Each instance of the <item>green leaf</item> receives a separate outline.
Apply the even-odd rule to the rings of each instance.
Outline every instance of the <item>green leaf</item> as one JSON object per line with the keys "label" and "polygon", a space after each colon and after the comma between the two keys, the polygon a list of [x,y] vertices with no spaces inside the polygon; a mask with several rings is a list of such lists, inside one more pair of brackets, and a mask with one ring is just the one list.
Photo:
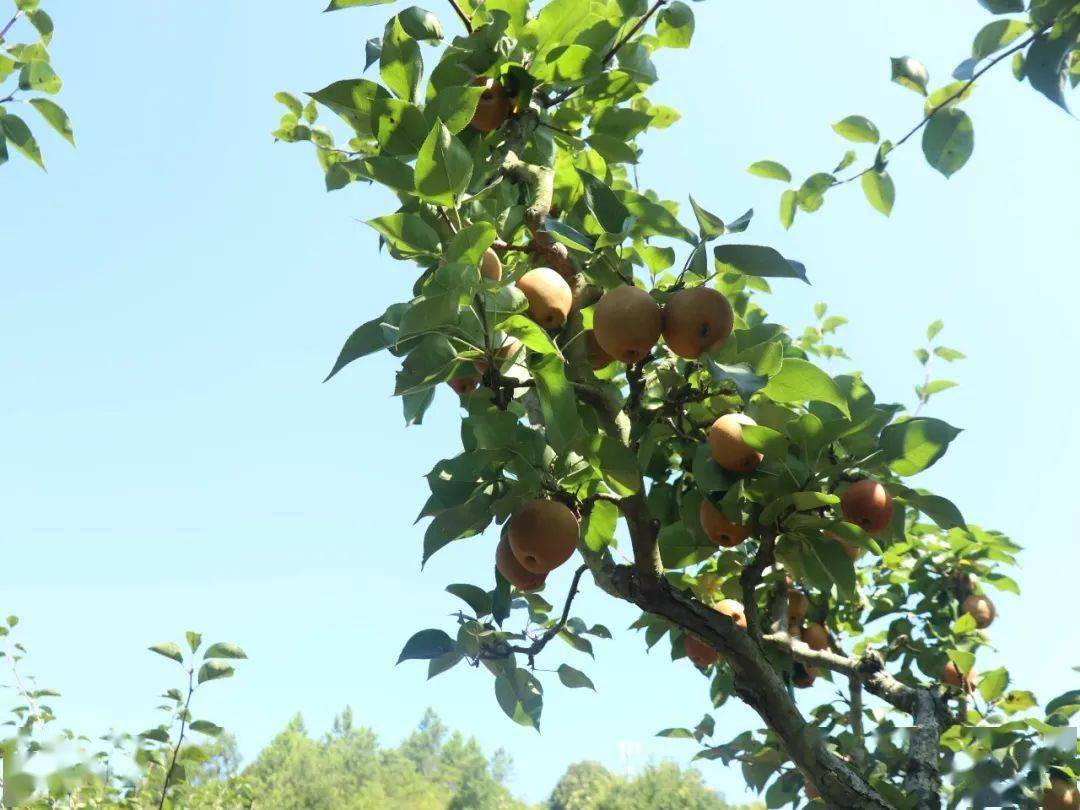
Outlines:
{"label": "green leaf", "polygon": [[940,332],[943,329],[944,325],[943,321],[939,319],[931,323],[927,328],[926,334],[927,340],[932,341]]}
{"label": "green leaf", "polygon": [[1055,36],[1051,34],[1039,38],[1029,47],[1024,65],[1024,75],[1034,89],[1041,93],[1064,110],[1069,111],[1064,94],[1067,81],[1066,74],[1070,54],[1074,52],[1076,36],[1074,27]]}
{"label": "green leaf", "polygon": [[562,359],[558,355],[550,354],[530,360],[529,366],[535,382],[543,413],[546,436],[549,444],[561,454],[570,448],[582,427],[573,388],[566,376]]}
{"label": "green leaf", "polygon": [[1080,690],[1072,690],[1056,697],[1047,703],[1045,710],[1046,715],[1049,719],[1050,715],[1060,714],[1063,719],[1067,719],[1080,710]]}
{"label": "green leaf", "polygon": [[661,10],[657,17],[656,33],[660,46],[674,48],[689,48],[695,26],[694,15],[690,7],[680,0],[676,0]]}
{"label": "green leaf", "polygon": [[791,188],[783,192],[780,199],[780,221],[786,229],[790,229],[793,223],[797,209],[797,192]]}
{"label": "green leaf", "polygon": [[691,205],[699,225],[699,231],[703,239],[707,241],[721,236],[726,232],[726,228],[722,219],[703,208],[690,196]]}
{"label": "green leaf", "polygon": [[905,56],[891,58],[891,80],[926,97],[929,77],[926,67],[920,62],[912,57]]}
{"label": "green leaf", "polygon": [[975,655],[971,652],[956,650],[950,650],[946,653],[963,675],[967,675],[971,670],[975,661]]}
{"label": "green leaf", "polygon": [[418,90],[423,71],[423,64],[419,46],[414,39],[406,33],[397,15],[387,24],[382,43],[382,51],[380,57],[380,75],[385,85],[400,99],[415,103],[419,101]]}
{"label": "green leaf", "polygon": [[770,160],[763,160],[753,163],[748,167],[747,171],[756,176],[768,179],[775,179],[787,183],[791,181],[792,177],[790,171],[782,164],[778,162]]}
{"label": "green leaf", "polygon": [[848,141],[857,142],[877,143],[880,138],[879,130],[868,118],[858,115],[850,115],[832,125],[833,130]]}
{"label": "green leaf", "polygon": [[419,41],[436,42],[442,39],[444,35],[442,25],[434,14],[417,6],[412,6],[399,13],[398,18],[405,33],[414,39]]}
{"label": "green leaf", "polygon": [[967,635],[973,632],[977,629],[977,625],[975,619],[972,615],[965,613],[960,616],[952,625],[951,630],[954,636],[962,636]]}
{"label": "green leaf", "polygon": [[862,175],[860,183],[867,199],[874,208],[887,216],[891,213],[895,199],[895,190],[893,181],[888,172],[871,170]]}
{"label": "green leaf", "polygon": [[[44,170],[44,165],[38,145],[29,128],[22,119],[15,115],[0,113],[0,136],[5,136],[7,140],[22,154]],[[0,137],[0,142],[4,139]]]}
{"label": "green leaf", "polygon": [[458,198],[468,185],[473,169],[473,159],[466,148],[441,121],[436,121],[419,152],[415,167],[415,184],[417,193],[423,200],[448,207],[455,207]]}
{"label": "green leaf", "polygon": [[605,232],[613,234],[621,233],[626,225],[626,220],[630,217],[630,213],[626,207],[603,181],[587,171],[578,168],[577,172],[583,184],[585,204]]}
{"label": "green leaf", "polygon": [[680,523],[672,523],[662,527],[659,533],[658,542],[663,564],[667,568],[676,569],[683,568],[706,559],[716,553],[716,546],[706,541],[701,541],[690,531]]}
{"label": "green leaf", "polygon": [[212,722],[204,720],[196,720],[191,722],[189,728],[193,731],[205,734],[214,737],[220,736],[224,729],[220,726]]}
{"label": "green leaf", "polygon": [[377,132],[373,124],[373,117],[377,101],[391,100],[389,91],[374,82],[364,79],[350,79],[335,82],[319,90],[307,94],[311,98],[337,114],[351,126],[358,134],[370,137]]}
{"label": "green leaf", "polygon": [[666,728],[657,733],[656,736],[660,737],[678,739],[690,739],[694,738],[694,733],[690,729],[682,728]]}
{"label": "green leaf", "polygon": [[532,727],[538,730],[542,708],[542,688],[538,680],[526,670],[516,668],[499,674],[495,680],[495,692],[497,701],[507,716],[519,724]]}
{"label": "green leaf", "polygon": [[421,424],[424,414],[434,399],[434,388],[429,388],[423,391],[407,393],[402,396],[403,414],[406,426]]}
{"label": "green leaf", "polygon": [[211,645],[204,653],[203,658],[208,659],[218,658],[223,659],[246,659],[247,655],[241,648],[231,643],[224,642]]}
{"label": "green leaf", "polygon": [[833,379],[824,371],[807,361],[787,356],[783,361],[780,371],[771,378],[761,393],[778,403],[800,403],[808,401],[824,402],[837,408],[846,417],[851,418],[847,398]]}
{"label": "green leaf", "polygon": [[1018,20],[997,20],[986,25],[979,31],[974,40],[972,50],[972,56],[977,59],[984,58],[1003,48],[1024,34],[1029,30],[1026,24]]}
{"label": "green leaf", "polygon": [[445,510],[436,515],[425,531],[422,563],[424,564],[439,550],[455,540],[480,533],[490,524],[493,518],[491,508],[492,496],[488,494],[481,494],[460,505]]}
{"label": "green leaf", "polygon": [[599,552],[614,543],[619,514],[619,509],[615,504],[605,500],[601,500],[594,503],[590,512],[585,518],[582,536],[583,543],[590,551]]}
{"label": "green leaf", "polygon": [[366,223],[377,231],[397,250],[406,257],[416,257],[423,256],[434,257],[439,254],[440,244],[438,234],[418,214],[404,213],[397,213],[366,221]]}
{"label": "green leaf", "polygon": [[427,678],[430,680],[440,674],[454,667],[464,658],[464,654],[455,650],[433,659],[429,660],[428,673]]}
{"label": "green leaf", "polygon": [[932,519],[938,526],[946,531],[953,528],[967,528],[963,517],[959,509],[950,501],[944,497],[928,494],[921,494],[910,490],[904,496],[905,500]]}
{"label": "green leaf", "polygon": [[1017,13],[1023,11],[1025,6],[1023,0],[978,0],[979,4],[989,11],[994,14]]}
{"label": "green leaf", "polygon": [[407,641],[402,650],[397,661],[397,665],[406,660],[428,660],[437,658],[455,649],[454,641],[443,631],[439,629],[426,629],[416,633]]}
{"label": "green leaf", "polygon": [[587,688],[596,691],[594,684],[585,674],[576,669],[565,664],[561,664],[558,669],[558,675],[563,685],[569,688]]}
{"label": "green leaf", "polygon": [[196,653],[202,642],[202,634],[192,631],[187,631],[185,635],[187,642],[192,653]]}
{"label": "green leaf", "polygon": [[56,94],[62,87],[62,81],[47,61],[34,59],[21,68],[19,78],[19,89],[42,92],[49,94]]}
{"label": "green leaf", "polygon": [[961,359],[965,359],[966,355],[959,351],[948,347],[940,346],[934,349],[934,354],[948,362],[953,362]]}
{"label": "green leaf", "polygon": [[233,667],[221,661],[215,660],[206,661],[200,668],[196,680],[200,684],[210,681],[233,676],[235,671]]}
{"label": "green leaf", "polygon": [[497,232],[492,224],[485,222],[478,222],[465,227],[452,237],[446,248],[445,257],[447,263],[457,263],[474,266],[478,265],[487,249],[491,246],[497,237]]}
{"label": "green leaf", "polygon": [[799,262],[787,259],[771,247],[742,244],[738,245],[719,245],[712,250],[719,272],[737,272],[757,277],[796,278],[808,283],[805,266]]}
{"label": "green leaf", "polygon": [[604,433],[599,433],[590,446],[590,454],[595,460],[595,466],[605,482],[614,493],[624,497],[635,493],[641,489],[642,477],[635,452],[620,441]]}
{"label": "green leaf", "polygon": [[529,350],[543,354],[557,354],[558,350],[548,333],[534,321],[523,315],[515,314],[499,323],[497,328],[520,340]]}
{"label": "green leaf", "polygon": [[884,459],[897,474],[905,476],[913,475],[931,466],[944,455],[950,442],[958,436],[961,431],[940,420],[924,417],[920,417],[885,426],[879,438],[879,448],[882,452]]}
{"label": "green leaf", "polygon": [[424,107],[424,113],[432,127],[437,120],[441,120],[452,133],[456,134],[465,128],[471,120],[485,88],[481,86],[454,86],[441,89]]}
{"label": "green leaf", "polygon": [[176,661],[183,664],[183,654],[181,648],[176,644],[171,642],[154,644],[148,649],[158,654]]}
{"label": "green leaf", "polygon": [[27,15],[28,18],[41,37],[43,43],[48,44],[51,39],[54,29],[54,25],[50,16],[44,11],[40,9],[35,9]]}
{"label": "green leaf", "polygon": [[811,536],[808,540],[809,549],[816,557],[835,584],[839,595],[844,599],[853,599],[856,593],[856,575],[853,561],[840,544],[820,536]]}
{"label": "green leaf", "polygon": [[786,455],[788,447],[787,439],[777,431],[761,425],[744,425],[741,430],[742,437],[746,444],[770,458],[782,458]]}
{"label": "green leaf", "polygon": [[1009,682],[1009,674],[1005,668],[999,668],[983,674],[979,682],[978,688],[980,693],[986,701],[991,702],[995,700],[1003,694]]}
{"label": "green leaf", "polygon": [[473,611],[476,618],[480,618],[491,613],[492,605],[491,596],[485,591],[477,586],[465,583],[448,585],[445,590],[451,594],[463,600]]}
{"label": "green leaf", "polygon": [[48,99],[42,98],[31,98],[28,103],[35,108],[48,124],[70,143],[74,145],[74,138],[72,124],[66,112],[58,105]]}
{"label": "green leaf", "polygon": [[922,140],[923,152],[929,164],[940,172],[947,178],[964,166],[972,154],[974,146],[974,134],[971,119],[965,112],[954,107],[947,107],[936,114],[925,127]]}
{"label": "green leaf", "polygon": [[274,100],[282,104],[294,115],[298,118],[302,115],[303,109],[303,103],[293,94],[283,91],[279,91],[273,95]]}
{"label": "green leaf", "polygon": [[[142,738],[147,739],[166,744],[170,742],[170,737],[167,729],[160,726],[143,732],[139,736]],[[5,795],[5,802],[7,798]]]}
{"label": "green leaf", "polygon": [[1009,714],[1013,714],[1024,711],[1037,705],[1037,701],[1034,694],[1030,691],[1016,690],[1011,690],[1004,695],[998,705],[1002,710]]}
{"label": "green leaf", "polygon": [[405,305],[395,303],[384,314],[367,322],[356,329],[345,342],[333,367],[323,382],[330,379],[347,365],[355,360],[386,348],[394,343],[392,333],[386,328],[389,323],[397,324]]}

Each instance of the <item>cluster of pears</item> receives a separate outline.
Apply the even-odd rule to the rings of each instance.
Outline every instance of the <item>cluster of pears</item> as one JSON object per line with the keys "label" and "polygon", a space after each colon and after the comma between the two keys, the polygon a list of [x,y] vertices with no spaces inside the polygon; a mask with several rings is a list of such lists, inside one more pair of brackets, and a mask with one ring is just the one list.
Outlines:
{"label": "cluster of pears", "polygon": [[536,590],[543,585],[548,574],[569,560],[577,546],[579,535],[579,522],[574,512],[560,502],[543,499],[534,499],[515,512],[509,521],[496,549],[496,569],[518,590],[525,592]]}
{"label": "cluster of pears", "polygon": [[[960,587],[964,596],[960,605],[960,613],[972,616],[978,629],[987,629],[996,618],[996,608],[989,598],[977,592],[978,580],[973,574],[962,575]],[[979,677],[973,667],[965,676],[951,659],[946,664],[943,670],[942,679],[947,685],[969,692],[973,691]]]}

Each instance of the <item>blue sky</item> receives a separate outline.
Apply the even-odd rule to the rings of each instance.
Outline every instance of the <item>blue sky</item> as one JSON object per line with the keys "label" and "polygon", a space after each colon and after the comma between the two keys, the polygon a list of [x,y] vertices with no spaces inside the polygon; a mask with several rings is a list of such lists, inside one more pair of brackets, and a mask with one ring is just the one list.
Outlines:
{"label": "blue sky", "polygon": [[[326,386],[319,383],[351,328],[407,294],[411,271],[376,253],[375,236],[358,221],[391,210],[386,198],[359,185],[328,196],[307,145],[273,144],[274,90],[312,90],[362,69],[363,41],[379,32],[388,7],[323,15],[320,2],[51,3],[57,27],[53,58],[66,83],[60,99],[76,123],[77,151],[42,130],[48,175],[14,157],[0,172],[5,204],[0,225],[0,361],[2,611],[20,614],[33,672],[66,695],[56,708],[68,724],[86,733],[151,726],[156,695],[174,679],[169,663],[144,649],[192,629],[241,644],[250,654],[235,680],[207,688],[197,712],[234,730],[249,759],[298,710],[319,731],[347,703],[389,743],[406,735],[430,704],[453,726],[515,755],[514,791],[538,801],[570,762],[590,757],[620,768],[656,757],[691,758],[692,746],[652,738],[661,727],[694,723],[708,706],[705,681],[685,662],[675,665],[627,633],[597,644],[597,661],[565,648],[552,655],[588,672],[600,692],[564,691],[549,677],[542,735],[512,724],[496,707],[490,678],[462,666],[426,685],[420,664],[392,665],[403,641],[417,628],[448,625],[456,603],[442,585],[487,575],[494,537],[454,544],[419,571],[424,471],[458,448],[456,402],[442,390],[424,426],[405,430],[392,389],[392,358],[373,357]],[[911,401],[918,370],[911,353],[933,318],[947,322],[941,338],[971,357],[947,372],[962,385],[936,399],[928,411],[966,429],[947,458],[915,481],[949,495],[974,522],[1004,530],[1024,545],[1021,599],[1002,596],[993,632],[1017,684],[1047,697],[1076,685],[1077,652],[1061,642],[1060,621],[1074,612],[1077,508],[1073,466],[1080,444],[1074,417],[1077,283],[1075,247],[1076,123],[999,69],[971,99],[977,145],[970,165],[948,182],[924,165],[915,140],[892,160],[898,202],[890,221],[870,209],[852,186],[785,233],[774,217],[780,187],[748,176],[744,166],[763,157],[785,161],[799,176],[832,167],[846,148],[828,126],[848,114],[867,114],[889,135],[905,131],[920,115],[921,99],[888,81],[888,57],[911,53],[942,83],[988,15],[971,2],[864,3],[797,4],[772,2],[698,4],[695,46],[659,57],[662,81],[651,96],[684,112],[682,122],[649,138],[640,180],[670,198],[694,198],[728,218],[753,205],[759,212],[748,238],[774,245],[807,265],[814,287],[780,283],[769,306],[776,319],[800,329],[818,299],[850,319],[842,342],[882,399]],[[585,592],[580,613],[620,631],[635,613]],[[738,774],[707,764],[705,777],[733,798],[743,795]],[[720,735],[733,736],[749,722],[747,713],[729,706],[719,713]],[[569,572],[551,577],[551,594],[564,594]],[[450,32],[458,25],[446,7],[432,6]]]}

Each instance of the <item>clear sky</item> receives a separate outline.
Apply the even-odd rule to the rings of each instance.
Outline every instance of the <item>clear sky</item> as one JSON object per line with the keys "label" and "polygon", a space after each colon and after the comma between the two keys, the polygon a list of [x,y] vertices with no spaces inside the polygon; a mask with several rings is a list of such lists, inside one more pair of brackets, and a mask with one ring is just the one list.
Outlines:
{"label": "clear sky", "polygon": [[[362,70],[364,39],[379,33],[389,6],[320,15],[321,2],[126,2],[48,3],[58,27],[53,49],[79,146],[75,151],[40,127],[49,174],[15,157],[0,172],[4,203],[0,224],[0,611],[19,613],[34,672],[66,695],[56,708],[68,724],[87,733],[155,724],[155,697],[173,678],[169,663],[144,648],[192,629],[241,644],[250,655],[234,681],[213,685],[196,711],[234,730],[248,759],[298,710],[320,732],[346,703],[391,744],[407,734],[430,704],[453,726],[514,754],[514,792],[538,801],[570,762],[589,757],[620,768],[658,757],[691,758],[693,745],[651,737],[661,727],[694,723],[707,707],[707,684],[686,661],[675,665],[628,633],[596,644],[597,661],[562,647],[550,652],[589,673],[600,692],[566,691],[549,678],[542,734],[512,724],[496,706],[490,677],[462,666],[428,684],[422,664],[392,665],[404,640],[419,627],[448,626],[457,603],[443,584],[488,576],[494,537],[454,544],[419,571],[424,471],[459,447],[455,396],[442,389],[424,426],[405,430],[392,389],[392,357],[370,358],[325,386],[320,383],[349,330],[408,293],[411,270],[377,253],[375,235],[358,221],[391,210],[385,198],[360,185],[327,195],[309,147],[272,143],[276,89],[311,90]],[[727,218],[753,205],[759,213],[748,236],[806,262],[814,287],[779,282],[769,307],[777,320],[801,329],[817,299],[851,320],[842,341],[882,399],[910,401],[919,370],[910,352],[935,317],[947,322],[941,339],[971,356],[947,372],[962,385],[934,401],[929,412],[966,429],[942,462],[915,480],[950,496],[973,522],[1004,530],[1024,545],[1021,599],[1001,596],[994,635],[1018,685],[1047,697],[1077,685],[1075,634],[1062,636],[1062,622],[1075,613],[1077,499],[1073,463],[1080,450],[1076,425],[1078,124],[999,69],[971,99],[977,144],[970,165],[948,182],[924,165],[915,140],[894,156],[897,206],[887,221],[850,186],[786,234],[775,219],[779,187],[744,173],[754,159],[782,159],[800,176],[832,167],[846,148],[828,125],[851,113],[869,115],[887,135],[905,131],[920,115],[921,99],[888,81],[888,57],[910,52],[942,83],[988,16],[973,0],[921,0],[904,4],[763,2],[694,4],[698,28],[693,49],[659,56],[662,80],[651,96],[684,112],[682,122],[649,138],[640,180],[672,198],[694,197]],[[592,592],[581,597],[581,614],[621,632],[635,613]],[[706,763],[705,776],[734,799],[744,795],[737,773]],[[729,706],[719,713],[719,734],[733,736],[748,723],[747,713]],[[561,599],[570,574],[561,571],[548,590]],[[434,5],[449,33],[458,29],[448,8]]]}

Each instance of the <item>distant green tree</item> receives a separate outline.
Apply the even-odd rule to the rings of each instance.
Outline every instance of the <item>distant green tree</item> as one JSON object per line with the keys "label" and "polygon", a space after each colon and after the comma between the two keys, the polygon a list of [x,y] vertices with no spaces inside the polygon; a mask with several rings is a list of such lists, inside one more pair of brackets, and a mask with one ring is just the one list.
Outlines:
{"label": "distant green tree", "polygon": [[553,791],[549,803],[552,810],[597,810],[601,801],[615,785],[617,778],[601,764],[594,761],[582,761],[569,766]]}
{"label": "distant green tree", "polygon": [[621,778],[613,774],[602,765],[592,760],[571,764],[555,788],[548,802],[549,810],[735,810],[723,798],[705,784],[700,772],[695,769],[684,769],[671,762],[650,765],[639,775],[633,778]]}

